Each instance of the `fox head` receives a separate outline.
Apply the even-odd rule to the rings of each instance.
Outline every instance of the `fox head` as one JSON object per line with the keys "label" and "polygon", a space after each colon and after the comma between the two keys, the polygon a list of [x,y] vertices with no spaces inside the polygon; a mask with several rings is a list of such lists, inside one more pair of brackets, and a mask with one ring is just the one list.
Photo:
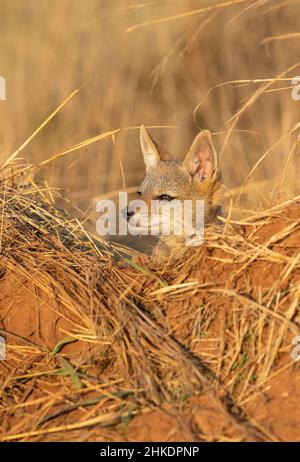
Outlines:
{"label": "fox head", "polygon": [[[217,155],[213,145],[210,132],[206,130],[201,131],[195,138],[187,154],[182,162],[174,160],[170,154],[162,151],[149,134],[143,125],[141,126],[140,133],[140,140],[143,157],[146,168],[146,173],[138,191],[141,200],[147,204],[149,211],[152,201],[157,201],[159,205],[159,212],[151,220],[146,222],[148,227],[158,222],[164,207],[175,203],[180,204],[188,200],[195,202],[198,200],[203,201],[204,207],[204,216],[205,222],[212,222],[216,214],[214,203],[214,198],[216,193],[220,186],[220,173],[218,167]],[[127,214],[129,219],[134,216],[142,220],[141,212],[136,212],[136,203],[133,208],[129,207]]]}

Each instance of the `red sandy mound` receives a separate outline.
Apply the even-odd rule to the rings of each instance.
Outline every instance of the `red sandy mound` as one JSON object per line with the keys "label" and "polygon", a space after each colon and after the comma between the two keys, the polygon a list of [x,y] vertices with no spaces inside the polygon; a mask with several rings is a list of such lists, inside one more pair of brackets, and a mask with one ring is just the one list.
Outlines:
{"label": "red sandy mound", "polygon": [[291,340],[299,331],[299,279],[300,205],[294,201],[248,220],[242,225],[227,225],[221,230],[208,231],[205,244],[199,249],[188,250],[182,260],[161,265],[149,259],[143,267],[124,259],[124,254],[104,243],[96,246],[82,233],[75,232],[72,224],[45,205],[36,205],[38,201],[12,195],[10,209],[6,208],[3,232],[0,289],[1,335],[5,336],[7,344],[7,360],[0,363],[1,396],[0,411],[2,440],[72,440],[187,441],[299,440],[299,363],[291,361]]}

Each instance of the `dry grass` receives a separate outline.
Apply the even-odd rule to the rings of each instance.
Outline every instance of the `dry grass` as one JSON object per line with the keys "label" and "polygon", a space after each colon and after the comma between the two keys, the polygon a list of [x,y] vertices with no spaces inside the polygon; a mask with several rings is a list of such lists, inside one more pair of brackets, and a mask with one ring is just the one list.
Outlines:
{"label": "dry grass", "polygon": [[[14,186],[2,181],[1,217],[1,334],[7,338],[7,361],[2,362],[1,405],[3,440],[92,439],[130,439],[130,424],[126,425],[133,417],[153,409],[160,409],[178,418],[181,438],[205,440],[277,440],[283,438],[279,431],[271,431],[268,423],[251,412],[251,404],[258,397],[267,392],[271,379],[289,370],[297,371],[290,358],[291,338],[299,333],[299,258],[298,247],[300,227],[298,198],[250,217],[237,225],[225,219],[228,228],[207,230],[206,244],[196,252],[188,250],[186,255],[176,267],[171,262],[160,267],[155,260],[148,260],[141,266],[132,262],[126,249],[95,240],[80,228],[78,221],[69,219],[54,208],[51,191],[36,185],[16,186],[21,176],[16,173]],[[223,423],[212,432],[205,420],[197,424],[183,413],[193,399],[200,399],[198,414],[211,405],[210,415]]]}
{"label": "dry grass", "polygon": [[[8,86],[8,101],[0,105],[1,170],[0,175],[0,332],[7,340],[7,361],[0,362],[0,423],[2,440],[131,440],[156,438],[211,441],[270,440],[299,439],[299,369],[290,356],[292,338],[299,333],[299,247],[300,229],[297,173],[299,103],[291,99],[291,79],[299,73],[298,1],[176,1],[136,3],[118,0],[107,3],[61,0],[57,9],[48,0],[39,5],[1,2],[6,21],[1,25],[3,70]],[[189,250],[176,266],[170,262],[162,266],[153,257],[138,264],[132,260],[133,250],[97,239],[86,230],[90,210],[83,213],[69,205],[70,198],[76,207],[89,208],[92,197],[114,195],[124,184],[131,192],[142,175],[136,129],[141,122],[153,127],[153,133],[181,158],[198,127],[213,130],[218,148],[228,199],[223,228],[207,230],[205,244],[196,251]],[[156,436],[150,422],[159,422],[165,432]],[[58,204],[70,212],[58,211]],[[63,188],[63,198],[57,187]]]}
{"label": "dry grass", "polygon": [[[78,0],[75,5],[69,0],[44,1],[37,6],[35,0],[29,0],[26,4],[1,2],[4,21],[1,26],[1,73],[7,80],[7,102],[0,104],[0,151],[4,161],[74,90],[89,82],[22,152],[29,163],[40,163],[57,152],[103,133],[121,129],[115,136],[78,150],[72,158],[64,157],[44,166],[39,175],[47,179],[50,186],[63,188],[64,195],[85,210],[93,197],[121,189],[123,185],[121,162],[123,166],[127,187],[134,187],[142,177],[143,169],[136,128],[141,124],[156,127],[152,132],[157,139],[179,158],[183,156],[198,128],[210,128],[220,152],[224,181],[229,189],[241,186],[252,167],[265,152],[270,152],[252,177],[243,199],[244,206],[266,207],[272,200],[289,198],[298,186],[291,166],[296,161],[298,149],[296,143],[300,104],[291,97],[291,79],[299,74],[300,56],[298,42],[299,6],[297,1],[268,0],[264,1],[177,0],[157,2]],[[288,169],[282,170],[288,159]]]}

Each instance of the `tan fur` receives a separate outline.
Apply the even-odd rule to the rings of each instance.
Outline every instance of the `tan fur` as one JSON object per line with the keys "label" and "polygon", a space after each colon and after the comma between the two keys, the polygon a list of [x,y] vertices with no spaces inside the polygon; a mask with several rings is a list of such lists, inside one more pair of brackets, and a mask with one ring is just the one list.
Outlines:
{"label": "tan fur", "polygon": [[[150,204],[151,200],[156,199],[163,195],[168,195],[182,201],[187,199],[192,200],[194,204],[197,199],[204,200],[204,208],[205,224],[216,222],[217,203],[218,195],[221,186],[220,175],[217,164],[217,157],[211,139],[211,135],[207,130],[200,132],[195,139],[190,150],[182,162],[171,160],[165,160],[171,158],[171,155],[161,154],[159,147],[152,139],[143,126],[141,128],[141,144],[147,171],[139,189],[141,199]],[[155,251],[159,253],[161,257],[169,257],[172,253],[176,255],[176,250],[185,246],[185,240],[184,236],[171,236],[161,236]]]}

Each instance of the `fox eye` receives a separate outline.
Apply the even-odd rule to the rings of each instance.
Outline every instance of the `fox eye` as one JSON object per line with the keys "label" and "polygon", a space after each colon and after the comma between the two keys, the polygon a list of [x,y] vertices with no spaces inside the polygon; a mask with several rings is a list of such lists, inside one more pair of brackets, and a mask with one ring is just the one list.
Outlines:
{"label": "fox eye", "polygon": [[158,199],[164,201],[171,201],[175,198],[165,194],[162,195],[158,196]]}

